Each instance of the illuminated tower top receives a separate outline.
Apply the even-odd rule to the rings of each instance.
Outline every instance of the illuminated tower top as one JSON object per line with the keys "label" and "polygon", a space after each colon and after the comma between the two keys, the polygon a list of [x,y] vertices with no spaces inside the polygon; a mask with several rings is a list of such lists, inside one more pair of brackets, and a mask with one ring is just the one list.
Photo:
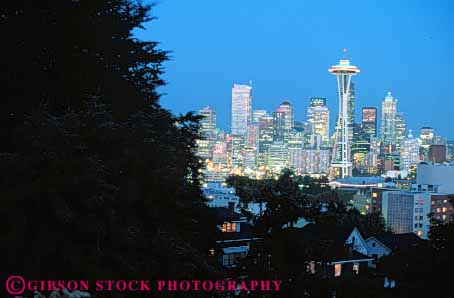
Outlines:
{"label": "illuminated tower top", "polygon": [[361,71],[355,66],[351,65],[349,60],[347,59],[341,59],[339,62],[339,64],[332,66],[328,71],[333,74],[336,75],[340,75],[344,74],[355,75],[359,73]]}

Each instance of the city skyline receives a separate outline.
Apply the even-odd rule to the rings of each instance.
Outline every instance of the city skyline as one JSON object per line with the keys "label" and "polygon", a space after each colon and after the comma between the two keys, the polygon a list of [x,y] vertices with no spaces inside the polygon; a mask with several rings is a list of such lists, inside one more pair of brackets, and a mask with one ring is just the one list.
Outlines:
{"label": "city skyline", "polygon": [[[330,0],[327,8],[322,4],[309,3],[304,5],[295,1],[274,4],[270,7],[260,6],[256,0],[245,3],[211,3],[207,1],[198,1],[190,4],[165,1],[155,6],[155,13],[160,17],[154,24],[153,31],[144,30],[136,31],[139,38],[155,38],[162,41],[160,47],[171,51],[171,61],[167,62],[164,77],[169,84],[161,89],[164,94],[160,103],[177,113],[196,111],[208,104],[218,111],[219,127],[226,130],[230,127],[230,88],[233,83],[246,84],[252,79],[254,88],[253,109],[273,110],[282,100],[289,100],[295,108],[295,119],[305,120],[305,111],[310,97],[325,97],[330,110],[337,111],[336,90],[333,86],[334,80],[325,72],[333,61],[338,60],[344,47],[348,49],[348,58],[363,70],[362,76],[356,79],[356,119],[360,118],[361,107],[368,106],[379,107],[384,96],[390,90],[399,100],[400,110],[404,113],[408,126],[415,131],[424,126],[434,127],[438,134],[454,139],[454,133],[447,120],[454,107],[454,101],[450,100],[450,65],[454,64],[454,58],[449,54],[454,47],[454,43],[449,37],[454,31],[454,26],[449,20],[449,13],[453,7],[449,1],[438,1],[439,6],[417,1],[398,5],[390,1],[382,1],[378,8],[371,3],[356,1],[343,2],[361,26],[351,25],[347,33],[336,27],[331,19],[343,6]],[[187,36],[180,35],[182,28],[171,24],[176,17],[189,26],[184,28]],[[420,67],[424,68],[430,75],[420,75]],[[277,21],[267,23],[271,16]],[[274,16],[275,12],[288,17]],[[312,32],[308,28],[319,28]]]}

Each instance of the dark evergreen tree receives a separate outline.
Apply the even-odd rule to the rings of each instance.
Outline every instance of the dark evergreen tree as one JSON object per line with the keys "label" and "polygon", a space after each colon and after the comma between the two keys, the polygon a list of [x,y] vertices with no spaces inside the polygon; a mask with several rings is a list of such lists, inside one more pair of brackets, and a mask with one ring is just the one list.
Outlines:
{"label": "dark evergreen tree", "polygon": [[2,95],[0,113],[2,142],[0,160],[2,199],[0,203],[2,261],[2,272],[24,274],[35,277],[78,278],[185,278],[210,277],[218,271],[208,265],[205,258],[216,227],[212,216],[201,203],[198,176],[198,164],[194,151],[198,128],[198,117],[191,114],[175,116],[159,105],[159,94],[156,88],[162,84],[162,64],[167,58],[167,52],[160,50],[155,42],[137,40],[132,32],[151,20],[149,14],[152,7],[128,0],[54,0],[44,1],[7,1],[0,9],[0,26],[3,42],[0,52]]}

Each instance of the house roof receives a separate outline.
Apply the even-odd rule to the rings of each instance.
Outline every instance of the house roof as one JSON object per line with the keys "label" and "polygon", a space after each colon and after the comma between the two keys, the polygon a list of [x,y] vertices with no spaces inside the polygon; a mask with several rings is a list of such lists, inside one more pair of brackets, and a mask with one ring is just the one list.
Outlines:
{"label": "house roof", "polygon": [[377,235],[373,237],[375,238],[391,250],[405,250],[415,246],[421,245],[425,241],[413,233],[404,233],[402,234],[387,234]]}
{"label": "house roof", "polygon": [[369,256],[363,254],[356,251],[352,251],[350,255],[345,249],[343,252],[337,251],[338,253],[333,255],[330,259],[332,263],[341,262],[366,261],[373,260],[373,258]]}
{"label": "house roof", "polygon": [[229,208],[223,207],[217,207],[213,208],[209,208],[215,212],[216,220],[218,224],[221,224],[225,222],[231,222],[243,220],[245,218],[240,214],[235,212]]}
{"label": "house roof", "polygon": [[355,227],[352,225],[336,225],[336,226],[324,224],[315,224],[311,223],[304,226],[301,230],[301,234],[300,236],[304,239],[308,241],[317,241],[330,240],[335,242],[333,243],[339,244],[343,246],[349,235],[351,234]]}
{"label": "house roof", "polygon": [[371,258],[354,250],[351,245],[346,245],[345,243],[350,235],[356,228],[352,225],[337,225],[315,224],[311,223],[300,229],[294,228],[288,229],[289,233],[293,233],[300,245],[306,249],[309,255],[316,260],[331,262],[338,262],[342,261],[346,262],[356,260],[369,260]]}

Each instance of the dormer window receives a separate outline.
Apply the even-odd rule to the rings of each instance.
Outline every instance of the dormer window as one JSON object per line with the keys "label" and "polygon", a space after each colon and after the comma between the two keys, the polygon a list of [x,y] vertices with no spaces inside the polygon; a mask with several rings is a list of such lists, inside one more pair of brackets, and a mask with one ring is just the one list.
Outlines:
{"label": "dormer window", "polygon": [[222,225],[222,232],[236,232],[236,223],[233,223],[227,222]]}
{"label": "dormer window", "polygon": [[341,276],[342,269],[342,265],[340,264],[335,264],[334,269],[334,276],[337,277]]}

